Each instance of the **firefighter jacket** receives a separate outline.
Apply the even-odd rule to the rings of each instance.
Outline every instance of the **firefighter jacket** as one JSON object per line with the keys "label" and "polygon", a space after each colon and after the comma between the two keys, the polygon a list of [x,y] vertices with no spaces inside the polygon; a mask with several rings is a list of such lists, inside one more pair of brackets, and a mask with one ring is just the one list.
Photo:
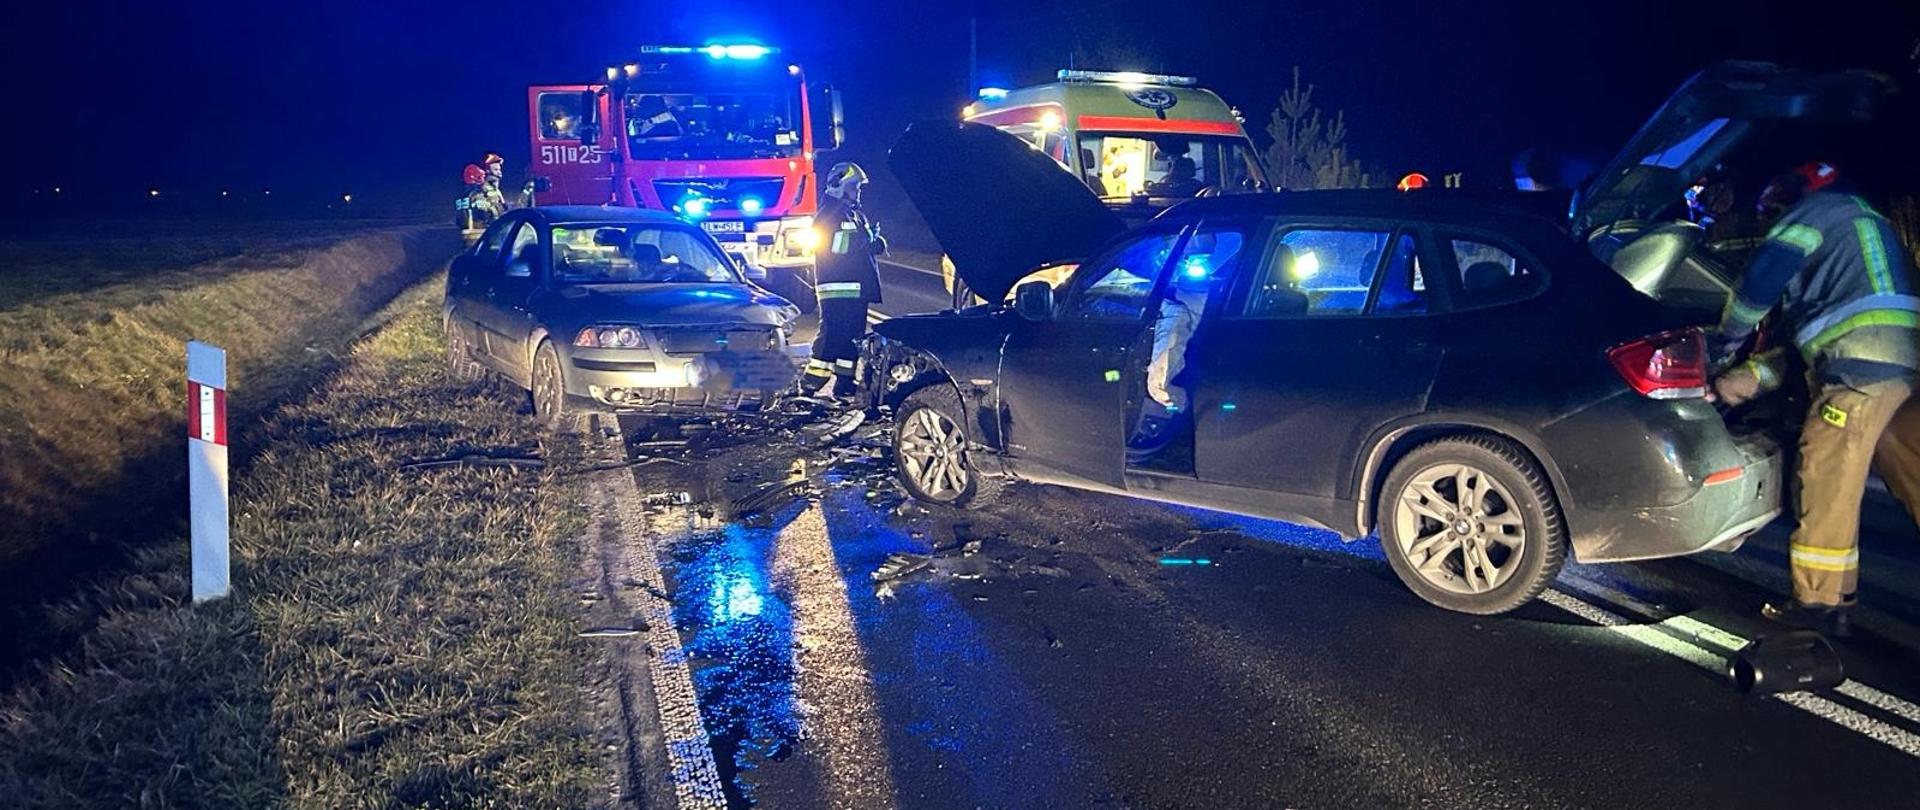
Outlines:
{"label": "firefighter jacket", "polygon": [[1721,318],[1719,350],[1741,346],[1768,312],[1779,307],[1778,321],[1815,373],[1823,379],[1855,386],[1893,378],[1912,378],[1920,367],[1920,297],[1916,297],[1912,263],[1888,221],[1857,196],[1822,191],[1808,196],[1784,214],[1758,249]]}
{"label": "firefighter jacket", "polygon": [[831,197],[823,200],[823,206],[815,221],[822,237],[815,251],[816,284],[859,283],[861,298],[870,304],[882,302],[876,255],[882,248],[876,227],[859,207]]}

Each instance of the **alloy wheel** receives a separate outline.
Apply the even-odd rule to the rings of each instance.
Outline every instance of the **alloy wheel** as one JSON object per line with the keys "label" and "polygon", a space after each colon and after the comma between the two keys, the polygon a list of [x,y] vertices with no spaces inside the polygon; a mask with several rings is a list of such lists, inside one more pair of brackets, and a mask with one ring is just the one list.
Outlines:
{"label": "alloy wheel", "polygon": [[906,474],[927,497],[940,501],[954,501],[967,491],[971,474],[965,463],[965,437],[959,426],[934,408],[919,408],[909,415],[899,434],[898,445],[899,459]]}
{"label": "alloy wheel", "polygon": [[561,410],[561,398],[563,393],[561,373],[557,359],[551,349],[545,349],[537,354],[532,377],[532,394],[538,418],[548,421],[555,419]]}
{"label": "alloy wheel", "polygon": [[1527,539],[1525,521],[1508,489],[1485,471],[1467,464],[1438,464],[1415,475],[1399,493],[1394,513],[1396,523],[1394,535],[1407,561],[1427,583],[1453,593],[1481,594],[1502,586],[1520,566]]}

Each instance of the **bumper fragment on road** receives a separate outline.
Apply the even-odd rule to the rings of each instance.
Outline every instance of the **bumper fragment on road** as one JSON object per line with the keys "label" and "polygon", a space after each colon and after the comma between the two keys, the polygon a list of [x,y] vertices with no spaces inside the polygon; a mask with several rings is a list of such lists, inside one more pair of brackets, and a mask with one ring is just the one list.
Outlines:
{"label": "bumper fragment on road", "polygon": [[[1650,623],[1642,623],[1556,590],[1547,590],[1540,600],[1628,639],[1700,667],[1721,677],[1727,674],[1727,656],[1745,645],[1748,639],[1687,616],[1673,616]],[[1920,734],[1874,717],[1819,694],[1792,692],[1775,695],[1781,702],[1889,746],[1915,758],[1920,758]],[[1836,692],[1911,722],[1920,722],[1920,709],[1888,693],[1848,680]],[[1614,596],[1598,586],[1572,582],[1572,587],[1600,598]]]}

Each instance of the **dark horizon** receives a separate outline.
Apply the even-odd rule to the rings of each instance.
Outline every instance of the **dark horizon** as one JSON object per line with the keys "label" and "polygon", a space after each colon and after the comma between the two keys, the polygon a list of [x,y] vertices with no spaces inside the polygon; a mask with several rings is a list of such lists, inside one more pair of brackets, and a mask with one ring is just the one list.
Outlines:
{"label": "dark horizon", "polygon": [[[1865,67],[1895,73],[1910,86],[1901,107],[1913,107],[1915,21],[1891,3],[1841,3],[1812,21],[1729,3],[1613,4],[1589,10],[1477,7],[1464,9],[1389,0],[1259,6],[1204,1],[1150,16],[1125,3],[1071,0],[1040,9],[993,1],[924,8],[864,2],[841,14],[784,15],[764,7],[690,9],[679,4],[586,2],[559,8],[480,0],[428,10],[358,2],[289,7],[221,2],[188,9],[149,4],[126,8],[84,1],[34,9],[2,57],[25,119],[50,126],[9,129],[23,167],[0,189],[0,199],[34,212],[58,186],[63,207],[138,207],[150,187],[179,210],[216,211],[266,203],[260,192],[272,188],[275,205],[315,210],[351,192],[360,211],[436,204],[456,191],[459,168],[489,149],[506,155],[512,177],[527,165],[525,86],[588,80],[644,43],[737,38],[766,42],[844,91],[850,142],[840,157],[878,166],[894,135],[913,120],[954,116],[968,98],[968,20],[978,20],[980,81],[1014,86],[1048,80],[1060,66],[1152,70],[1194,75],[1247,113],[1249,131],[1264,144],[1266,116],[1298,66],[1323,109],[1344,111],[1352,154],[1383,173],[1461,171],[1480,178],[1505,172],[1514,153],[1533,147],[1603,158],[1688,74],[1719,58],[1763,59],[1812,68]],[[876,203],[897,203],[883,176]]]}

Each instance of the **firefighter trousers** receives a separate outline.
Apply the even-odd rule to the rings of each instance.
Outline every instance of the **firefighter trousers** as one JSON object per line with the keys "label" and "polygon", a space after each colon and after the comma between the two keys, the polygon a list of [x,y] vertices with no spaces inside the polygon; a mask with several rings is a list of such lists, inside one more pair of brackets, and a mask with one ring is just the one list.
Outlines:
{"label": "firefighter trousers", "polygon": [[819,299],[818,309],[820,324],[804,380],[810,389],[816,389],[830,379],[834,381],[834,395],[852,394],[860,339],[867,331],[868,303],[859,295],[830,297],[823,292]]}
{"label": "firefighter trousers", "polygon": [[[1878,466],[1894,492],[1911,510],[1920,497],[1920,433],[1889,437],[1890,427],[1913,391],[1910,381],[1898,379],[1868,384],[1857,388],[1834,383],[1815,384],[1813,398],[1800,436],[1796,513],[1798,524],[1790,539],[1790,561],[1795,597],[1801,604],[1829,606],[1851,603],[1857,588],[1859,556],[1858,539],[1861,503],[1870,470]],[[1920,413],[1910,413],[1900,422],[1907,432],[1920,427]],[[1878,451],[1884,442],[1890,448],[1885,452]]]}

